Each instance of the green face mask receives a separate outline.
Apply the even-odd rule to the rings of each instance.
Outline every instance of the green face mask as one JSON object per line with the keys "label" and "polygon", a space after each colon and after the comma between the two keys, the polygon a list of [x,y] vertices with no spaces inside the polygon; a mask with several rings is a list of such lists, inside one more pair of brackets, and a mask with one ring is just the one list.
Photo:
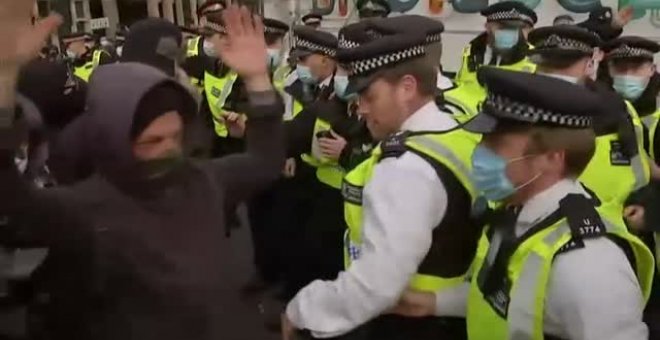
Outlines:
{"label": "green face mask", "polygon": [[143,161],[139,162],[140,172],[149,180],[161,178],[176,171],[182,166],[184,162],[184,158],[182,154],[178,153],[173,153],[163,157],[151,160]]}

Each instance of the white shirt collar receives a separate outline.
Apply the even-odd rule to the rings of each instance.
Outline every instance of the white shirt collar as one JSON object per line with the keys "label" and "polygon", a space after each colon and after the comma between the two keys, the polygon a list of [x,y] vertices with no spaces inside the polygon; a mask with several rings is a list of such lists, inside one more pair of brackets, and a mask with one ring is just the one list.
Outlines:
{"label": "white shirt collar", "polygon": [[590,196],[576,179],[563,179],[550,187],[534,196],[524,204],[518,218],[516,225],[516,234],[520,235],[533,226],[554,212],[559,208],[559,203],[567,194],[581,194],[589,198]]}
{"label": "white shirt collar", "polygon": [[329,85],[333,78],[333,76],[332,76],[325,78],[320,84],[319,82],[319,87],[324,87]]}
{"label": "white shirt collar", "polygon": [[437,79],[437,88],[442,90],[446,90],[451,88],[455,86],[454,85],[450,78],[444,76],[441,72],[438,72]]}
{"label": "white shirt collar", "polygon": [[425,130],[439,131],[448,130],[458,125],[453,118],[446,113],[440,110],[432,100],[427,103],[409,117],[401,126],[401,131],[427,131]]}

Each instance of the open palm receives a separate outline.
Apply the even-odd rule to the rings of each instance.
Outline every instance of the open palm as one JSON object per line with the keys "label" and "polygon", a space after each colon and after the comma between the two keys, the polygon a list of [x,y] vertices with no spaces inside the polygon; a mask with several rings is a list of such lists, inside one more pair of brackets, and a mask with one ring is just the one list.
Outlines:
{"label": "open palm", "polygon": [[36,56],[50,34],[58,27],[62,20],[59,15],[52,15],[32,25],[30,20],[34,1],[26,0],[0,0],[0,47],[0,67],[7,68],[16,69]]}
{"label": "open palm", "polygon": [[257,16],[253,16],[245,6],[239,8],[237,5],[230,5],[223,13],[223,18],[225,25],[226,35],[221,38],[216,36],[214,43],[223,62],[233,70],[243,77],[247,77],[264,74],[267,74],[267,54],[266,45],[264,37],[264,28],[261,19]]}

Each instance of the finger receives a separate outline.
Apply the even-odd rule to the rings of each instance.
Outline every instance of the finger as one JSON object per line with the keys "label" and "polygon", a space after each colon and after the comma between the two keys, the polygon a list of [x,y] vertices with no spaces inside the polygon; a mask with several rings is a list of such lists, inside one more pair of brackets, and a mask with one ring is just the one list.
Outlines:
{"label": "finger", "polygon": [[233,4],[224,10],[222,15],[228,37],[237,37],[243,35],[243,30],[241,26],[240,11],[238,5]]}
{"label": "finger", "polygon": [[258,15],[254,15],[253,18],[254,28],[254,32],[256,35],[256,37],[260,37],[264,40],[264,30],[265,30],[262,18]]}
{"label": "finger", "polygon": [[29,39],[36,42],[37,41],[42,42],[46,40],[52,33],[56,31],[58,27],[62,24],[63,18],[58,14],[52,14],[45,18],[36,22],[34,27],[31,31],[29,35]]}
{"label": "finger", "polygon": [[245,35],[253,36],[254,34],[254,26],[252,18],[252,15],[249,10],[246,6],[241,6],[240,9],[240,14],[241,26]]}
{"label": "finger", "polygon": [[341,136],[336,133],[331,129],[330,131],[329,129],[331,136],[333,136],[335,139],[342,138]]}

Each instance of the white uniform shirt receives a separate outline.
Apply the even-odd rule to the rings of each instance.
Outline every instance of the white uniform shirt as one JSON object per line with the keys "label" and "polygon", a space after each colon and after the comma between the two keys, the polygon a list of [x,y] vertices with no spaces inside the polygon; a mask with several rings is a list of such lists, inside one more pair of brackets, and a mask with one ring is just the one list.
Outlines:
{"label": "white uniform shirt", "polygon": [[438,72],[437,79],[437,88],[441,90],[445,91],[454,87],[455,86],[451,79],[448,79],[450,78],[444,76],[441,72]]}
{"label": "white uniform shirt", "polygon": [[[553,263],[548,284],[544,315],[544,333],[562,338],[574,340],[635,340],[648,339],[648,330],[642,319],[644,306],[642,293],[635,273],[624,252],[614,243],[606,237],[584,240],[585,247],[558,255]],[[558,209],[560,200],[570,193],[578,193],[588,196],[578,181],[565,179],[537,195],[524,205],[516,223],[516,235],[519,236]],[[469,283],[452,290],[436,294],[436,314],[442,316],[465,316]]]}
{"label": "white uniform shirt", "polygon": [[[385,158],[375,167],[372,177],[363,190],[363,243],[360,256],[347,271],[341,272],[335,281],[315,281],[303,288],[289,304],[286,313],[290,321],[299,329],[308,329],[318,338],[335,337],[346,333],[376,317],[397,303],[402,292],[406,287],[430,248],[433,230],[440,222],[445,214],[447,194],[433,167],[419,156],[409,152],[398,158]],[[429,102],[405,121],[401,130],[418,131],[436,130],[441,131],[453,128],[457,125],[449,115],[440,111],[433,102]]]}

